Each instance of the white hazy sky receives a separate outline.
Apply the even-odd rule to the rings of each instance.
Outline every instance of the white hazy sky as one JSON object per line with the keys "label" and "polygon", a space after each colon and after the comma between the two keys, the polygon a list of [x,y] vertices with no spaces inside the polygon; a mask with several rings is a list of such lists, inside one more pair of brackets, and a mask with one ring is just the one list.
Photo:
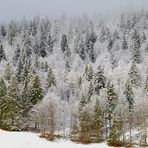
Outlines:
{"label": "white hazy sky", "polygon": [[26,18],[30,18],[34,16],[38,15],[42,17],[47,16],[53,18],[58,17],[65,13],[69,16],[74,15],[81,15],[85,13],[88,14],[98,13],[113,14],[117,13],[121,10],[125,9],[126,8],[143,8],[147,9],[148,7],[148,0],[0,0],[0,22],[15,19],[20,19],[24,16],[26,16]]}

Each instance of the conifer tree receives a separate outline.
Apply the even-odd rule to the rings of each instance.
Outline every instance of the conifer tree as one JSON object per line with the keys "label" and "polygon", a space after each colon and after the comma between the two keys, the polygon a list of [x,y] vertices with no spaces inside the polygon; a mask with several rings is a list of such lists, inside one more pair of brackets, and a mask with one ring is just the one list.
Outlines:
{"label": "conifer tree", "polygon": [[6,60],[6,58],[3,46],[1,43],[0,48],[0,63],[2,60]]}
{"label": "conifer tree", "polygon": [[141,61],[141,55],[140,51],[141,43],[140,36],[137,30],[135,28],[134,31],[132,35],[133,45],[132,58],[138,65]]}
{"label": "conifer tree", "polygon": [[19,128],[19,113],[20,109],[19,106],[20,108],[18,97],[18,93],[16,77],[14,76],[12,76],[10,80],[6,95],[5,96],[3,101],[3,105],[2,110],[4,112],[3,121],[4,124],[6,129],[11,130],[18,130]]}
{"label": "conifer tree", "polygon": [[81,59],[84,60],[85,60],[86,56],[86,52],[85,54],[86,50],[85,52],[85,46],[83,41],[82,38],[79,42],[78,48],[78,52]]}
{"label": "conifer tree", "polygon": [[30,93],[28,85],[29,83],[28,82],[28,78],[27,76],[24,82],[23,89],[21,96],[21,114],[23,118],[27,117],[28,116],[28,112],[29,112],[32,106]]}
{"label": "conifer tree", "polygon": [[9,81],[11,78],[12,73],[10,64],[8,63],[5,70],[5,77],[4,75],[6,81],[7,79]]}
{"label": "conifer tree", "polygon": [[112,146],[121,146],[122,145],[121,138],[121,133],[122,127],[121,116],[116,114],[113,120],[113,124],[112,125],[109,133],[108,144]]}
{"label": "conifer tree", "polygon": [[89,143],[91,139],[90,138],[90,116],[88,112],[89,111],[83,110],[82,110],[80,114],[80,140],[79,141],[83,143]]}
{"label": "conifer tree", "polygon": [[94,73],[93,69],[91,65],[89,65],[87,69],[87,66],[85,70],[87,70],[85,72],[86,76],[86,80],[90,81],[93,80]]}
{"label": "conifer tree", "polygon": [[42,90],[39,78],[36,74],[35,76],[34,74],[33,79],[31,91],[32,99],[31,97],[31,102],[34,106],[35,105],[41,101],[43,96],[42,95]]}
{"label": "conifer tree", "polygon": [[107,95],[107,108],[108,118],[109,124],[109,128],[111,128],[112,122],[113,117],[115,109],[116,109],[118,99],[117,95],[115,91],[114,85],[110,82],[108,82],[107,87],[107,93],[106,91]]}
{"label": "conifer tree", "polygon": [[144,92],[148,94],[148,74],[147,72],[146,80],[144,86]]}
{"label": "conifer tree", "polygon": [[64,54],[65,59],[66,58],[70,57],[71,53],[69,47],[68,46],[67,37],[64,33],[62,36],[61,45],[61,49]]}
{"label": "conifer tree", "polygon": [[129,108],[129,124],[130,138],[130,145],[132,141],[132,135],[131,131],[132,133],[133,119],[134,105],[134,94],[132,88],[132,86],[129,80],[126,82],[125,89],[124,93],[128,103],[128,108],[129,106],[128,110]]}
{"label": "conifer tree", "polygon": [[94,108],[94,114],[93,129],[95,137],[95,142],[102,142],[103,138],[103,126],[102,111],[100,105],[100,103],[98,97],[97,97]]}
{"label": "conifer tree", "polygon": [[49,53],[53,54],[51,53],[53,53],[54,41],[52,39],[50,33],[48,36],[47,42]]}
{"label": "conifer tree", "polygon": [[14,53],[13,60],[15,64],[17,63],[20,57],[21,52],[20,47],[19,43],[18,45],[17,43],[17,47]]}
{"label": "conifer tree", "polygon": [[131,68],[128,74],[129,74],[129,78],[130,82],[132,85],[132,86],[137,87],[140,85],[140,75],[139,75],[137,66],[135,61],[133,61],[131,67]]}
{"label": "conifer tree", "polygon": [[4,99],[4,97],[6,93],[6,85],[3,79],[1,77],[0,82],[0,128],[3,128],[3,123],[2,125],[3,121],[3,117],[4,113],[2,110],[3,105],[4,101],[3,103]]}
{"label": "conifer tree", "polygon": [[81,111],[82,110],[84,106],[87,106],[85,105],[89,102],[87,102],[87,97],[83,94],[82,94],[79,106],[79,110]]}
{"label": "conifer tree", "polygon": [[126,36],[123,36],[122,47],[123,51],[124,50],[128,49],[128,46],[127,41],[125,37]]}
{"label": "conifer tree", "polygon": [[85,44],[86,48],[86,52],[87,52],[92,63],[93,62],[94,64],[95,60],[94,49],[94,44],[95,44],[97,39],[96,35],[93,31],[92,29],[91,31],[86,34]]}
{"label": "conifer tree", "polygon": [[103,68],[102,70],[101,66],[98,66],[97,71],[94,76],[94,80],[95,90],[96,94],[98,94],[99,96],[100,92],[101,89],[106,87],[106,77],[105,79]]}
{"label": "conifer tree", "polygon": [[88,88],[88,96],[87,94],[88,100],[86,101],[90,102],[91,98],[94,93],[94,86],[92,81],[91,81]]}
{"label": "conifer tree", "polygon": [[47,89],[53,87],[51,86],[56,86],[56,82],[55,77],[51,68],[49,68],[46,80],[46,85]]}

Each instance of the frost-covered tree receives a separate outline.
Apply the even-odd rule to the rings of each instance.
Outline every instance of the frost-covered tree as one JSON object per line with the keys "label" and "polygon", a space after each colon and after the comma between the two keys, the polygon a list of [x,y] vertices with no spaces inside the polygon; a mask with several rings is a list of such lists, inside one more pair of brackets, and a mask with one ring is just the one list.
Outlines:
{"label": "frost-covered tree", "polygon": [[56,86],[56,82],[54,74],[51,68],[50,67],[47,74],[46,83],[46,88],[48,89],[52,87],[52,86]]}
{"label": "frost-covered tree", "polygon": [[144,92],[148,94],[148,74],[147,72],[146,80],[144,86]]}
{"label": "frost-covered tree", "polygon": [[94,74],[94,73],[93,69],[91,65],[86,65],[84,74],[85,74],[87,82],[88,81],[89,81],[93,80]]}
{"label": "frost-covered tree", "polygon": [[70,48],[69,49],[67,41],[67,37],[64,33],[62,36],[61,45],[61,51],[65,54],[63,55],[67,58],[70,57],[71,53]]}
{"label": "frost-covered tree", "polygon": [[98,94],[99,96],[100,92],[101,89],[106,87],[106,77],[105,79],[103,68],[102,70],[101,66],[98,66],[97,71],[94,76],[94,80],[95,90],[96,94]]}
{"label": "frost-covered tree", "polygon": [[18,97],[18,90],[17,85],[18,87],[16,77],[12,75],[8,86],[6,95],[5,95],[2,103],[3,105],[1,109],[3,113],[4,111],[3,120],[4,128],[10,130],[18,130],[19,128],[19,112],[20,108],[18,107],[20,107]]}
{"label": "frost-covered tree", "polygon": [[104,140],[103,131],[103,120],[102,111],[98,97],[97,97],[94,108],[94,115],[93,126],[93,130],[95,137],[95,142],[102,142],[103,138]]}
{"label": "frost-covered tree", "polygon": [[110,129],[112,125],[112,121],[116,107],[118,103],[118,99],[117,95],[115,91],[114,85],[110,82],[108,82],[106,89],[107,89],[106,93],[107,97],[107,115],[108,113],[107,117],[108,116],[109,127]]}
{"label": "frost-covered tree", "polygon": [[54,45],[54,40],[52,39],[50,34],[49,33],[47,40],[48,49],[49,53],[51,53],[52,55],[53,51]]}
{"label": "frost-covered tree", "polygon": [[129,117],[129,125],[130,137],[129,141],[130,139],[130,145],[132,141],[132,131],[133,121],[134,107],[134,94],[132,88],[132,86],[129,80],[128,80],[125,85],[125,89],[124,92],[126,99],[128,103]]}
{"label": "frost-covered tree", "polygon": [[12,72],[10,64],[8,63],[5,70],[5,76],[4,74],[5,80],[8,80],[8,82],[11,78]]}
{"label": "frost-covered tree", "polygon": [[141,61],[141,52],[140,54],[141,41],[140,36],[137,30],[135,28],[132,34],[133,45],[132,54],[132,58],[135,62],[139,64]]}
{"label": "frost-covered tree", "polygon": [[0,63],[2,60],[6,60],[6,58],[3,46],[1,43],[0,48]]}
{"label": "frost-covered tree", "polygon": [[95,32],[91,31],[92,32],[88,32],[86,35],[85,40],[86,52],[88,53],[89,57],[92,62],[95,62],[94,46],[94,45],[96,42],[97,38]]}
{"label": "frost-covered tree", "polygon": [[33,75],[33,76],[32,80],[33,78],[32,82],[31,95],[32,95],[31,102],[34,106],[35,105],[41,101],[43,97],[41,84],[38,76],[37,75]]}
{"label": "frost-covered tree", "polygon": [[128,46],[127,41],[125,37],[126,36],[123,36],[122,47],[123,51],[124,50],[128,49]]}
{"label": "frost-covered tree", "polygon": [[88,92],[87,96],[88,98],[88,102],[90,102],[91,98],[94,93],[94,86],[92,81],[91,81],[88,88]]}
{"label": "frost-covered tree", "polygon": [[77,49],[78,47],[77,51],[78,49],[78,53],[81,59],[84,60],[86,59],[86,55],[85,46],[83,41],[82,38],[80,39]]}
{"label": "frost-covered tree", "polygon": [[113,120],[113,121],[109,134],[108,140],[108,144],[112,146],[121,146],[123,144],[121,140],[121,133],[122,127],[121,116],[116,114],[116,115]]}
{"label": "frost-covered tree", "polygon": [[20,57],[21,52],[20,45],[18,43],[16,49],[14,53],[13,60],[15,64],[17,63]]}
{"label": "frost-covered tree", "polygon": [[133,85],[131,86],[138,87],[139,87],[140,83],[140,79],[139,70],[138,69],[135,61],[133,61],[130,69],[129,74],[128,72],[130,83]]}
{"label": "frost-covered tree", "polygon": [[6,93],[6,85],[3,79],[1,77],[0,82],[0,128],[3,128],[2,122],[3,124],[3,119],[4,113],[2,109],[4,101],[4,97]]}

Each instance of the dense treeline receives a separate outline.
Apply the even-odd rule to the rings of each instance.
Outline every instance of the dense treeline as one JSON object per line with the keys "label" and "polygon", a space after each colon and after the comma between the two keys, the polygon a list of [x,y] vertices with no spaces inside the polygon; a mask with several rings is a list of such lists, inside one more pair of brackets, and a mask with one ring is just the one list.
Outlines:
{"label": "dense treeline", "polygon": [[[123,14],[115,21],[107,21],[97,17],[92,20],[86,16],[79,18],[74,18],[68,19],[64,17],[60,20],[41,19],[37,17],[30,21],[24,19],[19,22],[11,21],[9,24],[0,24],[0,128],[11,130],[25,130],[30,129],[39,130],[50,135],[59,134],[64,137],[68,136],[71,140],[86,143],[107,141],[109,145],[120,146],[118,145],[134,144],[147,145],[148,95],[148,16],[148,12],[144,11],[138,12],[128,12]],[[138,132],[138,138],[134,136]]]}

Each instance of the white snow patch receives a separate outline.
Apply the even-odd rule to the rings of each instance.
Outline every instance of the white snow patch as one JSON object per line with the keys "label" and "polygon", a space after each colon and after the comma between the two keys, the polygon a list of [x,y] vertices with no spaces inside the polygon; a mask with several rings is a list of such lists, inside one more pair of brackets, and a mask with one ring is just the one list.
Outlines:
{"label": "white snow patch", "polygon": [[51,142],[41,138],[39,138],[39,134],[32,133],[28,132],[9,132],[1,130],[0,131],[0,147],[3,148],[62,148],[60,147],[65,148],[108,148],[108,147],[105,143],[97,144],[86,145],[78,144],[73,143],[67,140],[60,140],[55,142]]}

